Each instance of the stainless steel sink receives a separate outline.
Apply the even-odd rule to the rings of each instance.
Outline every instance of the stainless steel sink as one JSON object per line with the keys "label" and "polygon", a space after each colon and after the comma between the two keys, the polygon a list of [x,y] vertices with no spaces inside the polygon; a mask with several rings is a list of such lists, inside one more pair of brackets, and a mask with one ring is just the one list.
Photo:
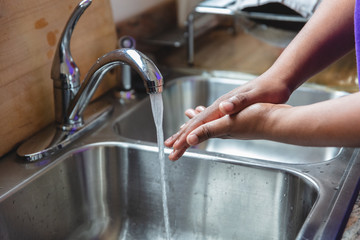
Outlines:
{"label": "stainless steel sink", "polygon": [[[3,222],[8,228],[1,228],[0,236],[12,239],[27,239],[28,235],[41,239],[113,239],[122,236],[118,239],[161,239],[165,236],[162,212],[161,190],[157,148],[117,143],[101,143],[83,147],[65,155],[58,164],[30,183],[26,187],[4,201],[0,206],[0,211],[9,214],[3,216]],[[203,155],[186,156],[182,161],[166,164],[168,180],[171,234],[174,239],[294,239],[303,225],[318,196],[315,185],[310,181],[289,172],[267,168],[254,168],[249,165],[239,164],[227,159],[215,162],[211,157]],[[26,230],[21,233],[18,229]]]}
{"label": "stainless steel sink", "polygon": [[[167,161],[166,166],[171,234],[172,239],[327,239],[332,239],[338,232],[352,196],[348,191],[349,186],[355,184],[344,179],[360,169],[350,169],[346,166],[355,161],[351,154],[346,154],[331,164],[301,165],[294,167],[274,163],[264,164],[257,160],[219,157],[209,154],[189,153],[180,161],[174,163]],[[70,151],[45,166],[28,164],[19,172],[24,175],[31,173],[26,180],[14,188],[12,192],[3,194],[0,204],[0,239],[163,239],[165,235],[162,209],[160,173],[156,146],[117,142],[99,142],[80,147]]]}
{"label": "stainless steel sink", "polygon": [[[33,163],[19,162],[13,152],[0,160],[0,239],[111,239],[164,239],[165,235],[161,194],[160,171],[153,121],[150,113],[148,99],[117,100],[108,95],[105,100],[112,101],[114,109],[109,118],[57,154]],[[358,192],[360,165],[359,150],[346,148],[336,150],[326,157],[310,152],[306,158],[297,158],[296,163],[282,160],[266,161],[262,158],[253,158],[238,154],[225,154],[200,148],[190,150],[177,162],[166,161],[169,216],[172,239],[340,239]],[[206,105],[213,100],[209,97],[207,102],[200,102],[206,97],[190,93],[186,88],[203,89],[220,94],[220,88],[201,78],[193,77],[172,81],[165,90],[164,98],[170,101],[165,103],[180,106],[183,98]],[[166,116],[167,136],[185,120],[180,112]],[[232,85],[240,83],[236,80],[218,79],[217,85]],[[264,147],[263,143],[257,143],[258,152]],[[273,145],[275,150],[283,145]],[[193,103],[181,108],[193,107]],[[167,155],[171,149],[165,149]],[[279,150],[285,152],[290,148]]]}
{"label": "stainless steel sink", "polygon": [[[164,129],[165,137],[168,137],[177,132],[182,124],[187,121],[183,111],[189,108],[193,108],[199,105],[208,106],[219,97],[247,81],[212,77],[192,76],[177,79],[168,84],[163,93],[164,109]],[[295,163],[309,163],[329,160],[335,157],[339,152],[341,148],[327,147],[305,147],[286,144],[263,140],[242,141],[230,139],[225,140],[221,139],[212,139],[195,147],[206,151],[254,158],[280,162]],[[148,120],[152,116],[149,99],[141,104],[123,119],[120,120],[125,124],[116,124],[116,129],[119,134],[128,138],[146,141],[156,142],[156,138],[155,129],[152,127],[154,123]],[[309,86],[304,86],[295,91],[287,103],[294,106],[304,105],[339,97],[345,94],[344,92],[334,91],[330,91],[324,88]]]}

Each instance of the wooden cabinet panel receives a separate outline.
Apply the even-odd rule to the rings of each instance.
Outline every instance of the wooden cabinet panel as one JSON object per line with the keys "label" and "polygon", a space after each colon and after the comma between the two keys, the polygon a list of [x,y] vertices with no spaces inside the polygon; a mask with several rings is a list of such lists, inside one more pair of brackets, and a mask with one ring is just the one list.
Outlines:
{"label": "wooden cabinet panel", "polygon": [[[0,156],[11,150],[16,144],[30,136],[54,120],[53,94],[52,83],[50,76],[52,60],[59,37],[68,18],[79,1],[69,0],[56,1],[50,0],[14,0],[10,1],[0,0],[0,107]],[[71,44],[72,54],[80,70],[82,80],[88,70],[98,57],[116,48],[116,35],[115,26],[113,22],[110,4],[108,0],[94,0],[92,4],[81,17],[73,33]],[[114,85],[114,76],[108,75],[96,95],[99,95]]]}

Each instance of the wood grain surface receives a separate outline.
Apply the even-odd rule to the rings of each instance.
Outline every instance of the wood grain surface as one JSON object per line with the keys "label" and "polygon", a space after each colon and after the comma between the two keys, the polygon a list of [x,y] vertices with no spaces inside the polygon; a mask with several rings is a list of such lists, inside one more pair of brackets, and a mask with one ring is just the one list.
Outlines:
{"label": "wood grain surface", "polygon": [[[79,1],[69,0],[56,1],[50,0],[14,0],[10,1],[0,0],[0,136],[0,157],[16,146],[16,144],[30,136],[54,120],[53,92],[52,81],[50,77],[50,71],[53,57],[58,40],[70,14]],[[71,44],[72,55],[81,71],[81,80],[97,58],[110,51],[116,47],[116,34],[109,1],[105,0],[94,0],[92,4],[81,17],[73,33]],[[109,74],[96,94],[99,95],[114,85],[114,77]]]}

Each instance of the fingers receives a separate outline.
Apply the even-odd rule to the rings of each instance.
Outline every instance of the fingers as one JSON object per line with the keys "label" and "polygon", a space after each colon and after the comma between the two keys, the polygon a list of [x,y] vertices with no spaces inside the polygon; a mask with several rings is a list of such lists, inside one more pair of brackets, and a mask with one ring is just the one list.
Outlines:
{"label": "fingers", "polygon": [[[190,124],[184,123],[180,128],[179,132],[176,133],[169,138],[164,142],[165,146],[169,147],[173,147],[175,149],[185,149],[189,147],[189,146],[186,142],[186,133],[191,131],[191,126],[189,127]],[[206,109],[204,106],[199,106],[194,109],[189,109],[185,111],[185,115],[191,119],[195,117],[198,114],[202,112]]]}
{"label": "fingers", "polygon": [[248,94],[244,93],[237,95],[235,95],[223,101],[219,104],[219,109],[224,115],[228,114],[230,115],[236,113],[240,111],[246,107],[250,104],[249,102]]}
{"label": "fingers", "polygon": [[184,148],[180,149],[175,149],[171,152],[169,156],[169,160],[174,161],[178,160],[185,152],[187,149],[188,148]]}
{"label": "fingers", "polygon": [[172,147],[175,142],[178,138],[180,134],[180,131],[174,134],[165,141],[164,143],[166,147]]}
{"label": "fingers", "polygon": [[[181,132],[183,130],[180,130],[180,131],[169,138],[164,142],[165,146],[169,147],[173,147],[173,151],[169,154],[169,160],[174,161],[178,160],[190,146],[186,142],[186,140],[184,136]],[[185,142],[185,144],[181,143],[184,142]]]}
{"label": "fingers", "polygon": [[206,109],[205,108],[204,106],[199,106],[194,109],[188,109],[185,111],[185,115],[189,118],[191,119],[195,116]]}
{"label": "fingers", "polygon": [[197,106],[195,110],[199,113],[205,110],[206,108],[205,107],[200,105],[201,106]]}
{"label": "fingers", "polygon": [[190,132],[199,126],[209,121],[219,118],[220,115],[222,115],[218,110],[218,106],[211,106],[207,108],[203,107],[204,106],[200,106],[192,110],[186,111],[186,115],[191,119],[181,127],[179,131],[165,141],[164,143],[166,147],[173,148],[174,150],[172,154],[170,154],[169,159],[172,160],[176,160],[191,146],[187,143],[186,138]]}
{"label": "fingers", "polygon": [[192,146],[196,145],[211,138],[223,136],[228,134],[231,128],[233,121],[232,122],[232,117],[228,115],[225,116],[221,118],[207,123],[200,126],[194,130],[187,136],[186,140],[189,145]]}
{"label": "fingers", "polygon": [[[176,160],[182,156],[186,150],[188,148],[212,137],[216,137],[225,132],[227,127],[226,122],[219,123],[217,120],[221,120],[224,115],[236,113],[245,108],[249,104],[248,95],[244,93],[242,94],[236,94],[236,92],[228,93],[228,97],[224,96],[223,101],[219,100],[207,108],[199,106],[194,109],[189,109],[185,111],[185,114],[190,120],[180,128],[179,132],[175,134],[165,141],[165,146],[174,148],[174,150],[169,157],[170,160]],[[193,133],[192,136],[188,134]],[[217,124],[221,124],[218,127]]]}
{"label": "fingers", "polygon": [[[244,92],[240,89],[235,89],[237,90],[232,91],[218,99],[213,104],[206,108],[202,106],[200,106],[194,109],[189,109],[185,111],[185,115],[191,119],[183,126],[181,128],[178,133],[175,134],[171,137],[165,141],[165,146],[174,148],[173,154],[169,157],[172,159],[176,159],[183,154],[186,149],[190,147],[189,143],[187,140],[189,134],[195,129],[203,125],[215,120],[222,118],[224,115],[236,113],[240,111],[249,105],[250,100],[248,98],[248,94],[244,93],[239,93],[239,91]],[[205,132],[202,134],[191,136],[189,139],[193,146],[195,142],[200,142],[205,140],[202,139],[207,139],[214,135],[207,134],[205,128]]]}
{"label": "fingers", "polygon": [[[227,115],[221,118],[207,123],[200,126],[194,130],[188,135],[187,134],[186,141],[187,145],[185,147],[179,148],[174,147],[174,150],[170,153],[169,158],[170,160],[175,161],[179,159],[185,152],[190,146],[193,146],[198,144],[209,139],[209,138],[223,136],[228,134],[229,130],[231,127],[232,122],[231,117]],[[176,146],[176,144],[173,145]],[[180,140],[175,140],[178,141]]]}

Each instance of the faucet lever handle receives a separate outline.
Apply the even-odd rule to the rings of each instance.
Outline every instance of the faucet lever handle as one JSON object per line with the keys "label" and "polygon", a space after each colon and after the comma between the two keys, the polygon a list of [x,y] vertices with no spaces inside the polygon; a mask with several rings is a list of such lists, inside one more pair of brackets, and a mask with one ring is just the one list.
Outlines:
{"label": "faucet lever handle", "polygon": [[76,24],[83,13],[92,2],[92,0],[83,0],[76,6],[73,12],[65,26],[65,27],[59,40],[58,44],[54,58],[51,71],[51,76],[53,80],[60,80],[65,81],[61,84],[68,84],[70,86],[75,85],[79,85],[80,81],[79,75],[79,70],[74,61],[73,60],[70,50],[70,42],[73,31]]}
{"label": "faucet lever handle", "polygon": [[82,0],[75,8],[66,24],[64,29],[59,40],[52,64],[51,73],[51,77],[53,80],[54,87],[55,109],[55,118],[58,123],[62,122],[64,117],[67,113],[68,108],[71,101],[73,99],[80,87],[80,72],[72,57],[70,49],[70,42],[73,31],[76,24],[83,13],[90,5],[92,2],[92,0]]}

